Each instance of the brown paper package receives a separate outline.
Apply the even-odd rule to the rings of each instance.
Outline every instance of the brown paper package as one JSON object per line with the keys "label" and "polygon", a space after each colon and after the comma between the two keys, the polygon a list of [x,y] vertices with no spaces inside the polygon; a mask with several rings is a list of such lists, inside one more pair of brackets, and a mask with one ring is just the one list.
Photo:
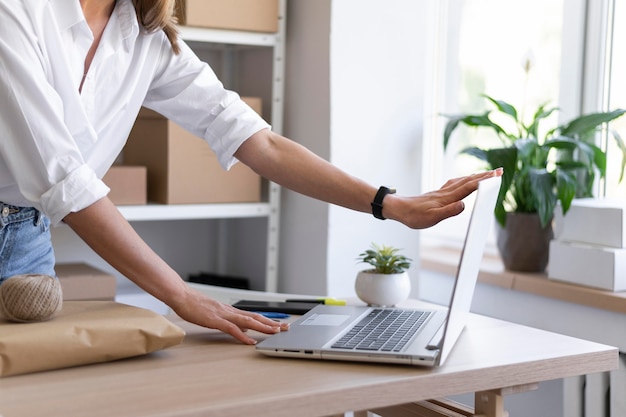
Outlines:
{"label": "brown paper package", "polygon": [[32,323],[12,323],[0,319],[0,376],[8,376],[102,362],[142,355],[182,343],[185,332],[162,316],[149,310],[110,301],[65,301],[61,312],[51,321]]}

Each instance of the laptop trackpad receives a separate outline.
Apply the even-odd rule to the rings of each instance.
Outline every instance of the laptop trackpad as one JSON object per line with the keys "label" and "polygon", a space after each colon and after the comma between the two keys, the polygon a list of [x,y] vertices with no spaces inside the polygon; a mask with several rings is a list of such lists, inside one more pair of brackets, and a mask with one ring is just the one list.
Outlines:
{"label": "laptop trackpad", "polygon": [[312,315],[299,324],[303,325],[326,326],[339,326],[346,322],[351,316],[342,314],[312,314]]}

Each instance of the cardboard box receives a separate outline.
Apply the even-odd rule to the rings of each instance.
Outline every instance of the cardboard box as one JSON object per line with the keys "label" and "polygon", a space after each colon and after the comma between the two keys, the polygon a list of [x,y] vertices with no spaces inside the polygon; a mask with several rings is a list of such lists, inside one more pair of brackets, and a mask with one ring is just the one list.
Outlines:
{"label": "cardboard box", "polygon": [[[135,123],[123,152],[124,163],[147,166],[148,200],[164,204],[242,203],[261,201],[261,178],[244,164],[238,163],[228,171],[224,170],[219,163],[216,156],[204,140],[196,137],[173,122],[150,110],[143,109]],[[260,98],[245,98],[245,101],[260,113]]]}
{"label": "cardboard box", "polygon": [[626,200],[587,198],[583,199],[575,199],[565,217],[557,209],[555,217],[555,236],[558,240],[591,244],[616,248],[626,248]]}
{"label": "cardboard box", "polygon": [[115,205],[143,205],[147,203],[147,168],[144,166],[131,166],[115,165],[110,168],[103,178],[104,182],[111,190],[108,196]]}
{"label": "cardboard box", "polygon": [[63,293],[63,299],[67,301],[74,300],[114,300],[116,293],[116,278],[112,275],[84,263],[69,263],[67,264],[56,264],[55,270],[60,282]]}
{"label": "cardboard box", "polygon": [[180,25],[184,25],[211,28],[274,33],[278,31],[279,9],[278,0],[176,0],[176,14]]}
{"label": "cardboard box", "polygon": [[262,116],[262,101],[261,97],[243,96],[240,98],[258,114]]}
{"label": "cardboard box", "polygon": [[552,279],[597,288],[613,291],[626,291],[626,249],[605,247],[553,240],[550,246],[550,250],[548,270],[548,277]]}

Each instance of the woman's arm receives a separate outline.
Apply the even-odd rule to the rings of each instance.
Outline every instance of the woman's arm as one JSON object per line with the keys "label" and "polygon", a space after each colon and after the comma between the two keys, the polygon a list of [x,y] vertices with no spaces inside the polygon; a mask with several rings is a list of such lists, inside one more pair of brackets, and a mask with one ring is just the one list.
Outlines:
{"label": "woman's arm", "polygon": [[[371,213],[371,203],[378,189],[348,174],[296,143],[265,128],[255,134],[241,145],[234,155],[260,175],[290,189],[310,197],[358,211]],[[480,180],[502,174],[501,169],[450,180],[439,189],[419,196],[405,197],[395,194],[388,194],[383,201],[383,216],[400,222],[411,228],[418,229],[430,227],[449,217],[457,215],[463,211],[464,207],[463,199],[477,189]]]}
{"label": "woman's arm", "polygon": [[[250,329],[266,333],[275,333],[287,327],[254,313],[245,312],[211,299],[192,289],[155,253],[144,242],[108,198],[104,198],[84,209],[67,215],[64,220],[92,249],[121,273],[143,289],[168,305],[183,319],[199,325],[220,330],[232,335],[244,343],[254,344],[255,340],[245,334],[245,330]],[[255,134],[242,145],[235,156],[263,176],[286,187],[311,197],[362,212],[371,212],[371,202],[377,189],[361,180],[349,175],[291,140],[264,129]],[[439,190],[416,197],[387,196],[383,203],[383,213],[385,217],[399,221],[413,228],[423,228],[431,226],[446,218],[460,213],[464,209],[462,199],[475,190],[481,179],[502,174],[500,170],[482,173],[449,181]]]}
{"label": "woman's arm", "polygon": [[231,335],[246,344],[255,344],[255,340],[245,334],[245,330],[249,329],[271,334],[287,328],[286,324],[280,324],[257,314],[242,311],[207,297],[189,287],[176,272],[167,265],[140,237],[108,198],[103,198],[85,209],[67,215],[64,220],[87,244],[107,262],[146,291],[165,303],[175,311],[181,318],[199,325],[220,330]]}

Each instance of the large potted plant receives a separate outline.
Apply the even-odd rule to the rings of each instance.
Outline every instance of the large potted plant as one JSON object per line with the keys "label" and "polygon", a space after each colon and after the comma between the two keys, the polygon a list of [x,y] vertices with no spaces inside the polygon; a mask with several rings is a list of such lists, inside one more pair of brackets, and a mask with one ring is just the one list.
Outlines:
{"label": "large potted plant", "polygon": [[372,243],[371,248],[359,254],[357,261],[370,265],[369,269],[359,271],[355,283],[355,290],[359,298],[369,305],[384,306],[392,306],[407,299],[411,289],[410,279],[407,271],[411,264],[411,259],[399,253],[400,249],[389,246]]}
{"label": "large potted plant", "polygon": [[[478,128],[486,128],[494,131],[501,142],[501,146],[485,149],[480,144],[463,149],[460,153],[470,155],[484,161],[490,169],[503,167],[504,171],[500,193],[495,208],[495,215],[498,227],[498,246],[506,269],[530,272],[541,272],[547,267],[549,243],[553,236],[552,221],[556,208],[559,204],[564,214],[569,210],[572,200],[579,197],[591,197],[593,183],[598,174],[603,179],[606,171],[606,153],[595,144],[596,133],[607,123],[623,115],[626,111],[621,109],[583,115],[540,134],[540,123],[556,111],[556,107],[539,106],[528,123],[524,121],[515,107],[507,102],[483,95],[496,109],[480,113],[449,116],[443,136],[444,150],[448,146],[452,133],[461,125]],[[622,152],[620,182],[623,176],[626,159],[626,146],[620,136],[612,131],[612,135]],[[496,121],[491,117],[494,111],[509,121],[509,125]],[[528,241],[535,234],[541,237],[539,241]]]}

